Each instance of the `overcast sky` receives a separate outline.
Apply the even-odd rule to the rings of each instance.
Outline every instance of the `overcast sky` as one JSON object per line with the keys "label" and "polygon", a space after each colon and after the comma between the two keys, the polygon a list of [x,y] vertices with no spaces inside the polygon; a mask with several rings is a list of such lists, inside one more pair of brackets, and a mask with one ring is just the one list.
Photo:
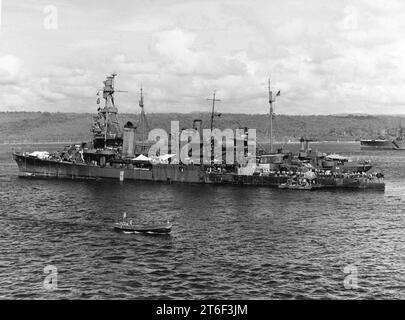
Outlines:
{"label": "overcast sky", "polygon": [[218,108],[221,112],[268,113],[267,80],[270,74],[274,89],[282,92],[276,104],[276,112],[286,114],[383,113],[405,113],[405,3],[394,0],[367,0],[345,1],[311,0],[218,1],[142,0],[57,0],[1,0],[0,57],[0,111],[15,110],[77,112],[96,112],[96,93],[107,73],[118,72],[117,89],[130,91],[116,95],[120,112],[140,112],[137,104],[139,89],[142,84],[145,92],[146,112],[175,112],[210,111],[207,99],[215,88],[219,99]]}

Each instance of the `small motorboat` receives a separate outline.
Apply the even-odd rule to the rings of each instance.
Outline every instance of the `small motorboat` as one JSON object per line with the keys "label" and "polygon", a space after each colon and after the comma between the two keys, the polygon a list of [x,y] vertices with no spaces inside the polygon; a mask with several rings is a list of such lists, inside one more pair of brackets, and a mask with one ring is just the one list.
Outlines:
{"label": "small motorboat", "polygon": [[171,232],[172,224],[168,222],[164,224],[145,224],[139,225],[133,224],[126,222],[119,222],[114,224],[114,229],[119,231],[130,232],[147,233],[151,233],[166,234]]}
{"label": "small motorboat", "polygon": [[132,233],[136,232],[143,233],[151,233],[166,234],[171,232],[172,225],[173,224],[168,221],[166,223],[160,224],[153,223],[149,224],[134,224],[132,220],[127,221],[126,217],[126,213],[124,212],[123,220],[114,224],[114,229],[118,231],[128,232]]}

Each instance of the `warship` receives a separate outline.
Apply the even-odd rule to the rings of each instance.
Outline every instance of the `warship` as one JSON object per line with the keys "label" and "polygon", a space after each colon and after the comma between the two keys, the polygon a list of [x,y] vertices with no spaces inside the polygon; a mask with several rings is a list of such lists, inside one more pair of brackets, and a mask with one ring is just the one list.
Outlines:
{"label": "warship", "polygon": [[[310,140],[302,138],[299,152],[295,153],[282,149],[273,152],[272,127],[272,120],[274,116],[273,104],[280,91],[274,97],[269,84],[270,124],[270,154],[249,154],[249,129],[245,127],[241,128],[244,160],[225,163],[214,150],[213,145],[214,141],[211,137],[211,152],[209,160],[203,159],[204,147],[203,135],[199,134],[200,140],[196,147],[200,149],[200,156],[189,161],[181,161],[174,151],[180,150],[172,144],[180,143],[175,139],[170,139],[167,152],[152,157],[148,154],[154,141],[148,141],[146,133],[148,126],[144,108],[142,89],[139,104],[141,111],[140,122],[136,125],[129,121],[122,127],[118,120],[118,109],[115,104],[115,74],[111,74],[103,83],[102,96],[105,105],[99,107],[91,128],[92,140],[79,144],[67,146],[62,150],[51,154],[47,152],[14,152],[13,157],[19,168],[19,177],[79,179],[115,179],[121,181],[133,180],[166,183],[191,183],[259,186],[276,188],[294,179],[307,180],[318,188],[331,188],[384,190],[385,186],[383,173],[375,171],[370,161],[353,161],[349,158],[334,154],[330,155],[312,151],[309,145]],[[194,119],[191,131],[202,133],[202,120]],[[216,98],[213,94],[210,129],[212,133],[214,123]],[[235,149],[238,142],[235,137]],[[100,96],[96,102],[100,104]],[[222,146],[223,154],[226,146]]]}
{"label": "warship", "polygon": [[405,139],[403,129],[402,127],[401,127],[397,129],[397,135],[395,138],[387,139],[389,138],[377,139],[365,139],[360,141],[362,150],[405,150]]}

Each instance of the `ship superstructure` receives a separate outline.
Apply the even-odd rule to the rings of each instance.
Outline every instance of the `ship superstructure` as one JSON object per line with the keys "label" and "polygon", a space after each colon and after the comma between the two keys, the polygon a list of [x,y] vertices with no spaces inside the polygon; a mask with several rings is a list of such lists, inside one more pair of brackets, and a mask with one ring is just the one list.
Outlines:
{"label": "ship superstructure", "polygon": [[[98,97],[97,102],[99,106],[97,116],[93,116],[93,124],[91,130],[93,137],[93,147],[97,149],[99,148],[116,147],[122,145],[122,131],[118,119],[118,110],[115,105],[114,94],[116,91],[114,87],[114,81],[117,74],[113,73],[111,76],[107,76],[106,80],[103,82],[104,86],[102,90],[97,92]],[[104,105],[101,105],[100,93],[102,93],[102,97],[104,101]]]}

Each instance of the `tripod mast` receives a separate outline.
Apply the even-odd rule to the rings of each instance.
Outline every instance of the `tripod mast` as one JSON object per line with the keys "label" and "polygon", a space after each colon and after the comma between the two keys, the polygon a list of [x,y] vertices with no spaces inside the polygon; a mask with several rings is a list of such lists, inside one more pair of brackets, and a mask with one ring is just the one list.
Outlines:
{"label": "tripod mast", "polygon": [[145,140],[147,140],[147,134],[149,131],[149,126],[144,109],[143,89],[142,86],[140,90],[140,94],[139,107],[141,108],[141,112],[139,122],[138,127],[140,127],[142,138],[142,153],[143,153],[145,146]]}
{"label": "tripod mast", "polygon": [[213,129],[214,120],[215,114],[215,102],[217,102],[221,101],[220,99],[216,99],[216,91],[214,90],[212,99],[207,99],[208,101],[212,101],[212,109],[210,126],[211,132],[211,164],[215,163],[214,162],[214,140],[212,135]]}

